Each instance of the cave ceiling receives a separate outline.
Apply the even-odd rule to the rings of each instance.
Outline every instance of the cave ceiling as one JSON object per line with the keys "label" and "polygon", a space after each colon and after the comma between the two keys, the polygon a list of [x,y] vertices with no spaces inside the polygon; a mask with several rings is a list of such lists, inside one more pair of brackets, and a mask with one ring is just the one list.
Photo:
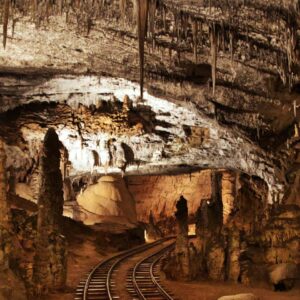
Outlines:
{"label": "cave ceiling", "polygon": [[[6,150],[9,154],[8,164],[20,173],[20,181],[33,169],[42,139],[47,127],[55,127],[68,154],[70,176],[91,172],[120,172],[142,174],[148,173],[171,172],[182,168],[187,171],[192,168],[226,168],[239,170],[262,178],[269,184],[271,191],[282,196],[283,187],[291,183],[290,175],[298,172],[300,162],[299,145],[300,93],[300,15],[299,1],[261,1],[230,1],[154,0],[133,2],[129,0],[93,1],[6,1],[1,1],[4,47],[0,49],[0,69],[1,135],[6,143]],[[129,95],[132,105],[124,107],[124,95]],[[141,81],[144,85],[143,100],[139,98]]]}

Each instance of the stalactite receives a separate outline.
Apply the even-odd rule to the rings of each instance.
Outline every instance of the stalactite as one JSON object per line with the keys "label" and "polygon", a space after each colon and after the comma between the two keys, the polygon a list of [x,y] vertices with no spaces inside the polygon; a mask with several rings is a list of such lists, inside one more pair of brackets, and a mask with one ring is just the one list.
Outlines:
{"label": "stalactite", "polygon": [[143,100],[143,96],[144,76],[144,44],[147,31],[147,20],[148,18],[149,0],[136,0],[137,6],[137,13],[138,33],[139,50],[140,70],[140,94],[141,100]]}
{"label": "stalactite", "polygon": [[198,22],[195,20],[193,20],[192,22],[192,26],[193,42],[194,58],[196,65],[197,63],[197,52],[198,36]]}
{"label": "stalactite", "polygon": [[58,3],[58,11],[61,16],[63,12],[63,0],[59,0]]}
{"label": "stalactite", "polygon": [[230,31],[229,34],[229,46],[230,54],[231,62],[233,62],[233,57],[234,51],[233,46],[234,48],[233,44],[234,36],[233,37],[233,32]]}
{"label": "stalactite", "polygon": [[6,45],[7,36],[8,26],[9,15],[10,5],[10,0],[5,0],[4,4],[3,21],[3,46],[5,49]]}
{"label": "stalactite", "polygon": [[215,95],[216,77],[216,70],[217,60],[218,42],[218,35],[217,30],[215,24],[211,24],[213,25],[210,28],[210,37],[211,53],[211,57],[212,75],[213,95]]}
{"label": "stalactite", "polygon": [[188,35],[188,15],[183,13],[181,13],[181,22],[182,34],[184,38],[185,39],[186,39]]}
{"label": "stalactite", "polygon": [[166,16],[166,9],[163,5],[163,11],[162,9],[163,17],[163,23],[164,31],[167,31],[167,27]]}
{"label": "stalactite", "polygon": [[119,2],[120,12],[123,19],[125,18],[126,10],[126,0],[119,0]]}
{"label": "stalactite", "polygon": [[149,0],[149,6],[148,10],[149,10],[148,16],[149,24],[149,31],[151,35],[152,40],[154,39],[155,33],[155,21],[156,5],[156,1],[154,0]]}
{"label": "stalactite", "polygon": [[174,14],[174,29],[175,37],[177,38],[177,42],[178,44],[181,40],[180,31],[179,21],[180,23],[180,16],[176,11]]}
{"label": "stalactite", "polygon": [[32,0],[32,14],[34,17],[35,19],[36,16],[38,4],[37,0]]}
{"label": "stalactite", "polygon": [[199,24],[199,41],[198,41],[201,48],[203,45],[203,25],[201,21]]}

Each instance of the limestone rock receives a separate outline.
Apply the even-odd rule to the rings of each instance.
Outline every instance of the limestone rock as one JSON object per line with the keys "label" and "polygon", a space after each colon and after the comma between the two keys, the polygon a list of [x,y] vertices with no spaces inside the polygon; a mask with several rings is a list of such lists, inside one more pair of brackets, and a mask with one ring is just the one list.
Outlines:
{"label": "limestone rock", "polygon": [[274,285],[276,291],[277,287],[279,289],[281,288],[277,285],[282,285],[281,289],[288,289],[292,288],[295,280],[299,278],[299,271],[297,265],[290,263],[281,263],[283,264],[279,264],[272,266],[269,274],[270,278],[270,282]]}
{"label": "limestone rock", "polygon": [[[113,217],[116,221],[121,220],[133,223],[137,223],[137,219],[135,207],[135,202],[131,194],[128,190],[124,181],[120,176],[116,177],[110,176],[102,176],[96,184],[90,186],[84,191],[77,196],[77,201],[80,206],[84,208],[84,210],[96,216],[104,217]],[[90,224],[96,221],[89,220],[89,216],[84,222]]]}
{"label": "limestone rock", "polygon": [[8,194],[7,196],[8,185],[6,173],[6,155],[4,149],[4,143],[0,138],[0,273],[9,269],[9,262],[11,251],[11,242],[10,221],[11,217],[9,204],[8,201]]}
{"label": "limestone rock", "polygon": [[187,201],[182,195],[178,201],[177,200],[176,207],[176,211],[175,215],[177,223],[177,235],[176,240],[175,255],[177,256],[178,264],[180,271],[180,277],[183,279],[189,279],[190,275],[190,260],[188,242],[188,214]]}
{"label": "limestone rock", "polygon": [[34,193],[29,185],[24,183],[17,183],[15,186],[15,194],[27,200],[29,200],[35,202],[36,202],[35,199]]}
{"label": "limestone rock", "polygon": [[37,295],[47,294],[49,290],[56,288],[60,288],[64,286],[66,279],[66,245],[65,238],[60,233],[60,227],[62,219],[63,209],[63,185],[61,172],[59,168],[60,164],[60,145],[58,137],[54,129],[50,128],[45,135],[43,147],[40,156],[40,169],[41,183],[38,204],[37,236],[36,239],[36,250],[34,262],[33,277],[34,286],[32,292]]}
{"label": "limestone rock", "polygon": [[224,266],[225,260],[225,256],[224,247],[222,247],[222,245],[215,243],[209,247],[207,257],[207,264],[208,274],[209,278],[210,278],[217,281],[224,280],[225,274],[225,264]]}
{"label": "limestone rock", "polygon": [[222,193],[223,213],[223,220],[224,224],[226,224],[229,216],[232,211],[234,208],[234,204],[236,189],[235,190],[236,184],[236,180],[235,176],[233,172],[223,172],[222,177]]}
{"label": "limestone rock", "polygon": [[259,297],[258,297],[251,293],[242,293],[244,294],[239,294],[233,295],[223,296],[217,299],[220,300],[259,300]]}
{"label": "limestone rock", "polygon": [[8,270],[4,272],[0,271],[0,300],[27,300],[27,293],[24,285],[21,280],[17,278],[15,274],[10,270]]}
{"label": "limestone rock", "polygon": [[173,216],[176,203],[180,196],[183,195],[187,200],[189,214],[195,214],[200,204],[202,199],[207,199],[211,198],[211,187],[210,183],[211,179],[211,170],[204,170],[190,173],[191,174],[182,174],[166,176],[165,175],[159,176],[131,176],[126,179],[129,191],[133,194],[136,201],[139,221],[146,223],[148,222],[149,212],[151,211],[157,223]]}

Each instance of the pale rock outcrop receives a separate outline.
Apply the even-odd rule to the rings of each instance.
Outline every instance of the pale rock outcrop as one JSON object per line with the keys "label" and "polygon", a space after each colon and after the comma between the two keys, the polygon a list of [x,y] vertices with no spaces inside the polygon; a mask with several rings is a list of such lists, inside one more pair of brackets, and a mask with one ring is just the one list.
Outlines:
{"label": "pale rock outcrop", "polygon": [[29,185],[25,183],[17,183],[15,186],[15,194],[27,200],[29,200],[36,203],[34,193]]}
{"label": "pale rock outcrop", "polygon": [[117,222],[137,223],[137,218],[135,205],[135,201],[131,194],[128,190],[124,181],[120,176],[102,176],[97,183],[86,188],[87,189],[77,196],[77,203],[84,209],[83,212],[86,213],[86,219],[82,220],[87,224],[91,224],[103,221],[104,220],[114,220]]}
{"label": "pale rock outcrop", "polygon": [[[281,289],[288,289],[292,288],[295,282],[295,280],[299,278],[299,272],[296,264],[290,263],[280,263],[282,264],[273,265],[270,269],[269,278],[270,276],[270,281],[274,286],[274,290]],[[277,286],[282,285],[281,288]]]}
{"label": "pale rock outcrop", "polygon": [[251,293],[242,293],[244,294],[239,294],[233,295],[223,296],[217,299],[220,300],[259,300],[259,297],[258,297]]}

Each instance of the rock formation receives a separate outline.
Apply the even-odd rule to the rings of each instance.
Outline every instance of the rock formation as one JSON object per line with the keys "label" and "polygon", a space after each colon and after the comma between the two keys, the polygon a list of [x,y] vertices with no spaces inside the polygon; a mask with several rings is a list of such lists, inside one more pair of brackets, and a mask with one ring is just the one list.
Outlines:
{"label": "rock formation", "polygon": [[[147,224],[150,210],[151,211],[158,227],[162,222],[163,224],[168,218],[173,220],[176,203],[181,195],[183,195],[187,201],[187,203],[189,214],[189,219],[195,214],[200,204],[202,199],[211,199],[211,187],[210,183],[211,179],[211,170],[204,170],[200,171],[195,171],[188,174],[182,174],[142,176],[126,176],[125,179],[128,184],[128,188],[136,202],[136,208],[138,212],[138,220]],[[161,229],[167,229],[164,224]]]}
{"label": "rock formation", "polygon": [[[182,249],[189,249],[188,261],[185,265],[185,274],[189,274],[189,279],[201,278],[239,282],[249,285],[259,281],[272,284],[274,289],[291,289],[299,277],[299,230],[300,226],[299,219],[299,207],[295,205],[268,205],[266,184],[258,178],[230,171],[219,170],[211,172],[211,199],[203,199],[195,217],[196,221],[196,239],[188,247],[185,239],[181,245]],[[179,279],[178,271],[171,267],[171,260],[176,266],[176,250],[162,263],[162,269],[170,279]]]}
{"label": "rock formation", "polygon": [[174,252],[165,259],[162,264],[162,270],[166,275],[167,278],[171,279],[186,280],[190,280],[190,253],[188,237],[188,215],[187,200],[181,195],[176,204],[176,210],[175,214],[176,220],[176,244]]}
{"label": "rock formation", "polygon": [[115,222],[136,224],[137,220],[135,201],[133,197],[127,188],[123,179],[119,176],[102,176],[96,184],[90,186],[84,191],[78,195],[77,200],[78,204],[84,209],[82,213],[86,214],[86,218],[81,220],[87,224],[91,224],[103,222],[105,220],[115,221]]}
{"label": "rock formation", "polygon": [[222,226],[222,202],[220,193],[221,189],[220,175],[213,171],[211,174],[212,179],[211,180],[212,196],[210,199],[202,200],[201,204],[196,215],[196,241],[195,245],[197,250],[192,259],[194,261],[199,261],[198,265],[194,263],[191,265],[198,266],[198,271],[193,271],[194,276],[208,277],[215,280],[220,280],[224,279],[224,268],[225,254],[223,240],[220,234]]}
{"label": "rock formation", "polygon": [[60,227],[63,210],[63,195],[62,176],[59,168],[60,158],[60,145],[57,134],[53,128],[50,128],[45,135],[43,147],[40,156],[40,169],[41,183],[38,204],[37,237],[36,238],[36,251],[34,263],[33,277],[34,285],[34,293],[39,295],[47,293],[49,289],[59,288],[64,286],[66,278],[66,255],[65,240],[60,231]]}
{"label": "rock formation", "polygon": [[222,194],[223,214],[223,223],[226,224],[230,215],[232,212],[234,208],[234,202],[236,197],[235,192],[236,194],[236,183],[235,174],[232,172],[224,171],[222,175]]}
{"label": "rock formation", "polygon": [[0,299],[4,300],[8,299],[25,300],[26,298],[26,291],[23,283],[15,274],[11,269],[10,265],[14,258],[14,240],[12,228],[11,215],[10,204],[8,200],[8,183],[6,167],[6,155],[4,149],[4,143],[0,138]]}
{"label": "rock formation", "polygon": [[177,262],[179,266],[180,272],[183,279],[189,279],[189,268],[190,270],[189,261],[189,257],[188,234],[188,214],[187,201],[182,195],[176,204],[177,210],[175,214],[176,219],[177,223],[177,230],[176,241],[175,254],[178,260]]}
{"label": "rock formation", "polygon": [[[186,199],[189,213],[188,222],[197,223],[196,240],[188,246],[183,238],[184,248],[190,259],[183,262],[184,278],[209,278],[250,284],[258,279],[266,281],[279,264],[299,264],[299,235],[300,141],[299,137],[300,117],[300,6],[297,0],[198,0],[137,0],[17,1],[3,0],[0,9],[3,32],[3,46],[0,50],[0,138],[4,143],[4,153],[0,145],[0,160],[6,155],[6,163],[0,162],[0,221],[1,232],[0,250],[5,254],[0,262],[7,267],[9,236],[4,233],[9,212],[5,202],[7,189],[4,178],[9,172],[9,192],[14,199],[26,198],[39,203],[37,250],[35,272],[41,272],[35,279],[41,292],[63,282],[64,241],[59,234],[59,221],[62,211],[62,187],[67,208],[65,212],[74,219],[95,222],[98,216],[87,210],[120,217],[124,215],[119,195],[96,202],[94,192],[101,183],[96,183],[100,176],[116,173],[125,177],[129,192],[136,192],[136,215],[132,205],[123,209],[130,210],[129,222],[141,221],[148,222],[150,209],[163,234],[171,233],[176,221],[174,215],[175,203],[181,193]],[[63,178],[63,188],[57,158],[52,157],[57,169],[57,178],[47,173],[52,167],[44,164],[45,150],[39,156],[43,138],[49,128],[54,128],[61,143],[55,154],[63,153],[60,167]],[[286,288],[291,287],[291,278],[278,280]],[[34,252],[34,246],[22,236],[21,242]],[[76,196],[86,209],[79,209],[75,202]],[[206,186],[197,180],[204,175]],[[178,278],[174,269],[169,278]],[[54,269],[47,268],[47,257]],[[46,175],[40,181],[43,168]],[[30,240],[36,236],[33,228]],[[164,185],[172,186],[171,193]],[[61,249],[62,256],[56,255]]]}
{"label": "rock formation", "polygon": [[7,195],[8,183],[6,173],[6,155],[4,149],[4,145],[2,140],[0,140],[0,271],[3,272],[9,268],[9,257],[11,244],[10,243],[11,236],[10,229],[10,209]]}
{"label": "rock formation", "polygon": [[160,229],[157,225],[154,219],[154,217],[152,211],[150,211],[149,218],[149,222],[144,225],[145,227],[145,240],[148,242],[154,241],[159,239],[163,237],[163,235]]}
{"label": "rock formation", "polygon": [[217,299],[220,300],[259,300],[259,297],[258,297],[251,293],[245,293],[243,294],[239,294],[233,295],[223,296]]}

